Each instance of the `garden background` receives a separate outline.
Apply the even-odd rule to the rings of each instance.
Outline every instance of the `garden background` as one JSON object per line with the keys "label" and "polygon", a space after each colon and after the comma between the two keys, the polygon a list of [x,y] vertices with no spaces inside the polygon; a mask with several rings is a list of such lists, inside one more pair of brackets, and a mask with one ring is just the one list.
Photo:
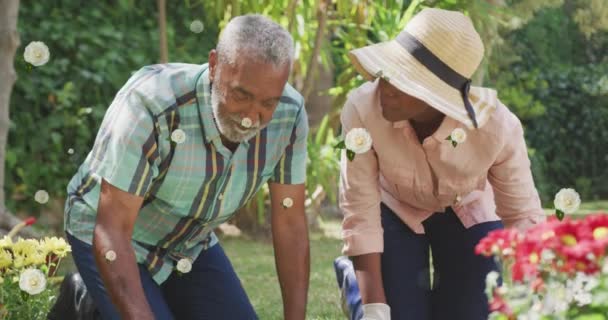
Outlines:
{"label": "garden background", "polygon": [[[524,124],[535,181],[545,207],[551,208],[554,194],[562,187],[573,187],[579,192],[584,203],[581,212],[608,208],[608,10],[608,0],[438,0],[434,1],[380,0],[199,0],[119,0],[101,1],[67,0],[27,1],[1,0],[0,8],[0,66],[14,66],[17,77],[14,83],[10,73],[0,72],[0,231],[11,228],[16,218],[37,217],[39,222],[25,234],[61,235],[64,202],[67,183],[87,154],[106,110],[118,90],[134,71],[145,65],[163,62],[205,63],[210,49],[214,48],[219,32],[231,17],[252,12],[265,14],[289,29],[296,42],[296,61],[290,81],[306,98],[310,122],[307,211],[311,228],[311,279],[308,310],[310,319],[341,319],[341,314],[332,261],[340,253],[339,216],[336,203],[338,161],[332,145],[339,128],[338,118],[346,93],[363,82],[345,56],[350,49],[393,38],[413,14],[425,7],[438,7],[462,11],[471,17],[486,45],[486,56],[473,83],[496,88],[502,101],[518,115]],[[244,232],[238,237],[224,236],[224,245],[262,320],[280,318],[282,313],[280,292],[276,279],[269,232],[267,193],[262,190],[232,222]],[[48,64],[34,68],[23,60],[23,49],[30,41],[43,41],[49,48],[51,56]],[[51,199],[42,205],[34,200],[34,193],[44,189]],[[12,17],[7,9],[17,2],[19,15]],[[13,23],[18,34],[9,33]],[[65,273],[71,270],[70,264],[65,264]],[[16,49],[15,57],[6,53]]]}

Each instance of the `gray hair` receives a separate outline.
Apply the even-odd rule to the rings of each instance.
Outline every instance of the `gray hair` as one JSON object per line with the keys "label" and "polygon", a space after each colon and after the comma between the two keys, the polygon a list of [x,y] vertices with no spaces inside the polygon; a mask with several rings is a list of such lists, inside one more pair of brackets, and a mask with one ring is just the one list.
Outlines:
{"label": "gray hair", "polygon": [[217,47],[218,57],[220,62],[234,65],[237,54],[245,54],[245,57],[254,61],[259,62],[269,63],[276,67],[280,67],[288,64],[291,69],[294,58],[294,51],[293,40],[291,36],[283,27],[269,19],[259,14],[250,14],[233,18],[226,26],[220,35]]}

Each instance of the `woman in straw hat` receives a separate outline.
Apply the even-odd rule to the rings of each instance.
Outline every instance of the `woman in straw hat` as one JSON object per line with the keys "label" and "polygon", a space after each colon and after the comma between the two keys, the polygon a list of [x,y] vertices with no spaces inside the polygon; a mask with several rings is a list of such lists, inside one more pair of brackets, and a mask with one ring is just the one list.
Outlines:
{"label": "woman in straw hat", "polygon": [[[492,260],[474,254],[474,245],[490,231],[505,227],[526,228],[545,219],[533,180],[521,123],[498,99],[495,90],[470,86],[471,77],[483,58],[483,44],[470,19],[461,13],[437,9],[424,9],[411,19],[403,31],[393,40],[353,50],[350,57],[356,68],[369,81],[350,93],[341,115],[342,126],[347,136],[352,129],[361,128],[350,145],[355,158],[343,156],[341,164],[340,206],[344,216],[343,226],[344,254],[351,257],[356,275],[354,283],[348,260],[338,258],[336,262],[339,283],[346,291],[353,318],[378,319],[460,319],[467,320],[488,319],[488,302],[484,292],[486,274],[498,268]],[[368,151],[355,149],[371,139],[373,147]],[[430,274],[430,251],[434,274]]]}

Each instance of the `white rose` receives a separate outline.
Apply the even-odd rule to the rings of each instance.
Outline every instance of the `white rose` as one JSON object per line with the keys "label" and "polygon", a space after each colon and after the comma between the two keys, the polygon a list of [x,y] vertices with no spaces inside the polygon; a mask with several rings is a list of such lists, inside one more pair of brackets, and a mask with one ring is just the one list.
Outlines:
{"label": "white rose", "polygon": [[67,151],[67,153],[71,155],[74,154],[74,149],[73,148],[69,148]]}
{"label": "white rose", "polygon": [[186,273],[190,272],[192,268],[192,264],[191,260],[187,258],[184,258],[179,260],[176,267],[178,271],[182,273]]}
{"label": "white rose", "polygon": [[40,293],[45,290],[46,286],[46,278],[44,274],[40,270],[36,269],[27,269],[21,273],[19,280],[19,286],[21,290],[26,292],[31,295],[36,295]]}
{"label": "white rose", "polygon": [[50,55],[49,49],[43,42],[37,41],[33,41],[28,44],[25,49],[24,53],[24,57],[25,61],[35,66],[41,66],[45,64],[49,61]]}
{"label": "white rose", "polygon": [[289,197],[285,197],[287,198],[283,199],[282,204],[285,208],[291,208],[293,205],[294,204],[292,199]]}
{"label": "white rose", "polygon": [[581,203],[580,195],[573,189],[569,188],[562,188],[556,195],[554,201],[555,208],[567,214],[571,214],[577,211]]}
{"label": "white rose", "polygon": [[178,144],[184,143],[186,139],[186,135],[184,131],[180,129],[175,129],[171,134],[171,140]]}
{"label": "white rose", "polygon": [[466,131],[461,128],[457,128],[453,130],[450,136],[452,141],[453,141],[459,144],[465,142],[467,137]]}
{"label": "white rose", "polygon": [[49,194],[44,190],[39,190],[35,193],[34,197],[34,200],[39,203],[42,204],[44,204],[48,202],[49,198]]}
{"label": "white rose", "polygon": [[345,138],[345,144],[346,148],[352,151],[357,154],[365,153],[365,152],[369,151],[372,145],[372,139],[370,135],[366,129],[362,128],[355,128],[348,132]]}
{"label": "white rose", "polygon": [[199,33],[203,31],[204,29],[204,25],[199,19],[192,21],[190,25],[190,31],[192,31],[194,33]]}
{"label": "white rose", "polygon": [[251,127],[253,123],[251,119],[247,117],[246,117],[242,119],[241,124],[244,128],[249,128]]}
{"label": "white rose", "polygon": [[111,262],[116,260],[117,256],[117,254],[112,250],[108,250],[105,254],[105,259]]}

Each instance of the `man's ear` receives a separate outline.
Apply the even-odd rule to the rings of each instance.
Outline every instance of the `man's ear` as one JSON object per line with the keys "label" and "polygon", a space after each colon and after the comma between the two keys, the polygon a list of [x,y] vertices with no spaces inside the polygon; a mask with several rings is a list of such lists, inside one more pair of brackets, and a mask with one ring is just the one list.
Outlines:
{"label": "man's ear", "polygon": [[209,65],[209,78],[210,82],[213,82],[217,66],[218,59],[217,56],[217,51],[213,48],[209,53],[209,57],[208,61]]}

